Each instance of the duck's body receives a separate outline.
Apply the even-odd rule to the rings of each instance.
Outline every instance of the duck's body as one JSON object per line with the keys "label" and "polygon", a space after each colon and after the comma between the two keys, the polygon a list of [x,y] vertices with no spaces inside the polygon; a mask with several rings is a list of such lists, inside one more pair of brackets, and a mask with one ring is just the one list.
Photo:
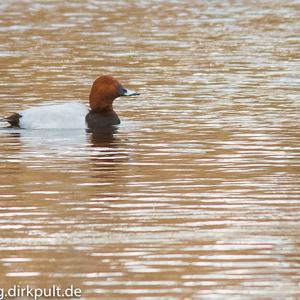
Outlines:
{"label": "duck's body", "polygon": [[91,111],[83,103],[73,102],[58,104],[53,104],[34,107],[13,114],[5,119],[12,127],[19,127],[25,129],[73,129],[86,128],[97,129],[104,127],[120,124],[120,120],[112,107],[112,103],[117,97],[138,95],[137,93],[129,91],[123,88],[119,82],[110,76],[100,76],[93,84],[90,94],[90,103]]}
{"label": "duck's body", "polygon": [[[11,125],[17,125],[21,128],[26,129],[57,129],[62,128],[69,129],[86,128],[85,118],[89,111],[87,107],[83,103],[72,102],[71,103],[55,104],[34,107],[18,112],[19,120],[18,124],[10,122]],[[8,122],[10,120],[7,118]]]}

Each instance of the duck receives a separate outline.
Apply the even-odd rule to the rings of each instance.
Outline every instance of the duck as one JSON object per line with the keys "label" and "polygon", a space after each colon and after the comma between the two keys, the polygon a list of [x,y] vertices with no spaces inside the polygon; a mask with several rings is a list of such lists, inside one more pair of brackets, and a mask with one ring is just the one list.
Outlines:
{"label": "duck", "polygon": [[9,127],[25,129],[77,129],[82,128],[95,129],[99,129],[120,124],[120,120],[113,108],[113,103],[116,98],[120,97],[141,95],[138,93],[127,89],[116,79],[109,75],[102,75],[95,80],[92,85],[89,96],[89,109],[85,104],[78,102],[72,102],[57,104],[52,104],[42,105],[26,109],[12,114],[4,119],[9,125]]}

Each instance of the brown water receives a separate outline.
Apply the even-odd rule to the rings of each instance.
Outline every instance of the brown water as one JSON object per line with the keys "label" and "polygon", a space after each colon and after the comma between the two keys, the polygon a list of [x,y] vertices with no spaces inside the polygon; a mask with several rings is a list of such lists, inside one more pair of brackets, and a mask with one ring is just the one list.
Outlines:
{"label": "brown water", "polygon": [[85,299],[300,299],[300,114],[300,5],[299,1],[80,1],[28,1],[2,1],[0,5],[0,112],[1,116],[44,102],[86,101],[92,81],[99,75],[112,74],[129,88],[143,93],[140,97],[116,100],[115,107],[123,123],[116,132],[104,135],[87,133],[79,130],[0,130],[0,237],[0,287],[8,288],[16,284],[43,288],[54,284],[65,287],[71,284],[82,289]]}

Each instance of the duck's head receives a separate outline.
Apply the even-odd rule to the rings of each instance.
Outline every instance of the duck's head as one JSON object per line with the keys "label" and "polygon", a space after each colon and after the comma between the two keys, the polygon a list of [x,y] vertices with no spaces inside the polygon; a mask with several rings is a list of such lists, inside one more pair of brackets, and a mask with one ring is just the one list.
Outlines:
{"label": "duck's head", "polygon": [[90,92],[89,99],[90,106],[92,111],[97,112],[108,110],[112,110],[112,104],[115,99],[122,96],[134,96],[140,94],[126,89],[112,76],[104,75],[96,79],[93,84]]}

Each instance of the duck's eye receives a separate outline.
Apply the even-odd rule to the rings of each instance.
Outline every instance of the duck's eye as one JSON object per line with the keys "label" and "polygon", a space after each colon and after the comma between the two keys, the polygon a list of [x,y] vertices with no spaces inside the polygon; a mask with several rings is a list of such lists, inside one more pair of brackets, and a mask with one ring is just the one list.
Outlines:
{"label": "duck's eye", "polygon": [[125,96],[127,92],[128,91],[124,88],[122,86],[119,90],[119,95],[121,96]]}

